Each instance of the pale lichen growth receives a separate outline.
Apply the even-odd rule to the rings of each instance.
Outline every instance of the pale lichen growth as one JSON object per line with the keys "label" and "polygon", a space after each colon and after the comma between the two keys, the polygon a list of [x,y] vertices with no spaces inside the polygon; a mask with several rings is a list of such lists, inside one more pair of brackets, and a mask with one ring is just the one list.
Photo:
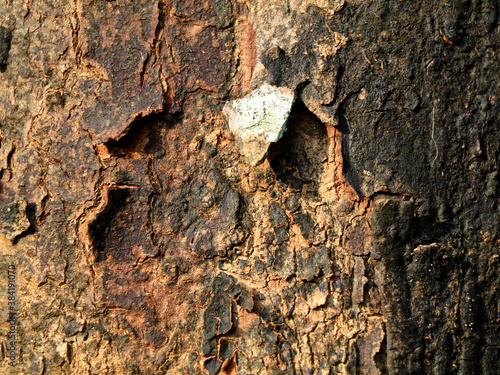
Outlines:
{"label": "pale lichen growth", "polygon": [[291,110],[294,98],[294,91],[287,88],[279,88],[265,84],[260,87],[245,97],[226,103],[224,110],[228,117],[229,121],[229,127],[236,139],[240,152],[243,156],[246,162],[253,166],[260,164],[266,156],[270,144],[279,140],[286,130],[286,123]]}

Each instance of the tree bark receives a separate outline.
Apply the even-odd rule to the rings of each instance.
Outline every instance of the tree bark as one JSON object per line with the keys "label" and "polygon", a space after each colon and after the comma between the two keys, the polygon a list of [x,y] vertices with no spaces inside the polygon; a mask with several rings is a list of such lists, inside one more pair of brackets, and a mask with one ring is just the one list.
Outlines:
{"label": "tree bark", "polygon": [[[499,175],[499,4],[496,0],[446,1],[276,0],[108,0],[4,0],[0,5],[0,196],[0,357],[4,374],[500,374]],[[270,144],[264,159],[247,157],[247,140],[230,130],[225,105],[247,97],[267,84],[295,97],[281,139]],[[272,110],[263,98],[254,117],[268,113]]]}

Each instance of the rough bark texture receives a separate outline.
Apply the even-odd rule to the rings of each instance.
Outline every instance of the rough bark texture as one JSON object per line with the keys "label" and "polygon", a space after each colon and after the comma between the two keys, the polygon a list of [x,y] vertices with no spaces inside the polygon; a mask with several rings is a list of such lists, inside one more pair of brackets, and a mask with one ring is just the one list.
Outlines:
{"label": "rough bark texture", "polygon": [[[0,0],[0,270],[0,344],[1,374],[500,374],[499,175],[499,6],[496,0],[441,1],[362,0],[134,0]],[[240,154],[222,109],[226,102],[245,96],[264,83],[295,90],[295,102],[283,138],[271,147],[266,161],[255,168],[247,165]],[[8,365],[7,267],[11,264],[17,265],[17,348],[14,368]]]}

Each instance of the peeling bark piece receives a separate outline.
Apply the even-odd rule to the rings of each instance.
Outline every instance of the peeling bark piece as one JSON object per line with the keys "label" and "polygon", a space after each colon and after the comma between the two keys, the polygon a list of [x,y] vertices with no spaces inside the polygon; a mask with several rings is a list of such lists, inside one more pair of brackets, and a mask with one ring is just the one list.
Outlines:
{"label": "peeling bark piece", "polygon": [[228,97],[228,89],[227,74],[232,71],[233,37],[228,29],[217,29],[213,27],[189,26],[186,22],[174,17],[166,20],[165,31],[159,46],[160,50],[171,50],[170,54],[166,53],[159,56],[164,74],[170,77],[168,84],[172,94],[170,113],[177,113],[181,111],[187,94],[198,90],[202,90],[213,93],[220,98]]}
{"label": "peeling bark piece", "polygon": [[1,72],[5,71],[7,66],[10,49],[11,46],[12,32],[6,28],[2,26],[0,26],[0,72]]}
{"label": "peeling bark piece", "polygon": [[71,320],[71,321],[67,323],[63,326],[62,330],[66,337],[70,337],[74,336],[83,331],[84,325],[74,320]]}
{"label": "peeling bark piece", "polygon": [[297,277],[302,280],[313,281],[315,277],[319,275],[320,269],[317,264],[313,254],[306,248],[302,248],[300,256],[297,259]]}
{"label": "peeling bark piece", "polygon": [[284,211],[277,202],[272,202],[269,212],[270,217],[271,221],[275,226],[279,226],[287,224],[287,217]]}
{"label": "peeling bark piece", "polygon": [[298,224],[300,228],[300,231],[303,237],[308,240],[311,240],[314,233],[314,228],[315,224],[309,213],[300,213],[295,215],[294,214],[293,220],[294,218],[294,222]]}
{"label": "peeling bark piece", "polygon": [[347,248],[355,255],[359,256],[364,255],[368,255],[371,250],[372,241],[370,229],[367,224],[365,220],[356,219],[348,229],[346,234],[347,242]]}
{"label": "peeling bark piece", "polygon": [[297,196],[296,195],[292,195],[288,197],[287,197],[285,202],[285,206],[289,211],[294,212],[298,210],[301,207],[300,202]]}
{"label": "peeling bark piece", "polygon": [[317,88],[312,84],[308,84],[304,89],[302,93],[301,98],[308,109],[318,117],[323,123],[338,126],[338,122],[335,116],[336,108],[331,106],[326,106],[321,103],[320,95]]}
{"label": "peeling bark piece", "polygon": [[294,253],[287,248],[286,244],[283,244],[275,249],[273,255],[275,260],[273,266],[274,271],[283,279],[286,279],[294,274],[295,270]]}
{"label": "peeling bark piece", "polygon": [[[216,355],[217,343],[215,339],[209,339],[211,340],[207,340],[203,341],[202,346],[202,352],[204,356]],[[214,320],[216,319],[212,317]]]}
{"label": "peeling bark piece", "polygon": [[223,360],[227,360],[233,357],[235,349],[235,345],[234,342],[226,340],[221,340],[220,343],[220,358]]}
{"label": "peeling bark piece", "polygon": [[[234,297],[233,292],[233,290],[237,290],[235,287],[235,278],[224,273],[220,273],[217,277],[214,278],[212,289],[215,293],[222,293],[227,292],[231,289],[231,294],[230,292],[231,297]],[[235,292],[239,294],[239,291]]]}
{"label": "peeling bark piece", "polygon": [[307,302],[311,309],[315,309],[319,307],[324,306],[327,300],[329,293],[328,281],[324,280],[320,283],[316,285],[308,299]]}
{"label": "peeling bark piece", "polygon": [[209,344],[209,340],[213,339],[216,336],[217,332],[217,326],[218,322],[215,316],[209,314],[205,314],[204,319],[204,325],[203,336],[205,341],[204,345]]}
{"label": "peeling bark piece", "polygon": [[159,66],[153,64],[155,30],[157,26],[159,9],[157,3],[142,0],[135,2],[95,2],[82,0],[78,7],[78,14],[81,21],[79,37],[80,42],[79,53],[84,63],[90,65],[99,74],[101,83],[90,81],[85,85],[99,87],[95,93],[97,100],[88,104],[84,111],[82,120],[84,127],[93,134],[96,144],[121,137],[132,122],[138,118],[163,110],[163,94]]}
{"label": "peeling bark piece", "polygon": [[382,373],[380,369],[377,365],[376,356],[380,353],[383,340],[385,336],[383,323],[383,319],[379,317],[369,317],[367,323],[367,330],[358,343],[360,360],[359,367],[362,370],[361,373],[372,374],[380,374]]}
{"label": "peeling bark piece", "polygon": [[262,163],[266,156],[270,144],[279,140],[286,130],[286,122],[290,113],[294,98],[294,91],[287,88],[278,88],[268,85],[263,85],[244,98],[235,100],[231,102],[226,103],[224,110],[229,119],[229,127],[231,131],[235,136],[240,152],[244,157],[245,161],[252,166],[256,166]]}
{"label": "peeling bark piece", "polygon": [[5,235],[7,239],[13,242],[15,239],[17,237],[23,233],[31,226],[26,213],[27,203],[24,199],[20,199],[13,202],[9,204],[3,205],[0,210],[0,228],[1,232]]}
{"label": "peeling bark piece", "polygon": [[365,267],[363,259],[360,257],[355,257],[354,275],[352,297],[352,301],[354,305],[360,305],[363,301],[364,291],[364,287],[368,280],[365,275]]}
{"label": "peeling bark piece", "polygon": [[238,305],[250,312],[253,310],[254,306],[254,298],[253,293],[252,291],[245,288],[246,289],[242,289],[241,293],[237,301]]}
{"label": "peeling bark piece", "polygon": [[146,205],[148,189],[142,191],[137,188],[119,187],[109,189],[107,207],[97,215],[96,219],[89,224],[89,232],[91,236],[97,262],[108,262],[114,265],[119,263],[132,265],[138,260],[143,260],[149,257],[154,257],[158,254],[158,250],[151,241],[151,230],[148,226]]}
{"label": "peeling bark piece", "polygon": [[212,316],[216,318],[218,322],[217,334],[221,335],[226,333],[232,328],[231,313],[231,301],[229,297],[225,294],[216,294],[212,299],[211,303],[207,308],[204,315],[205,327],[207,327],[207,322],[212,322],[212,323],[208,323],[208,326],[213,326],[213,322]]}
{"label": "peeling bark piece", "polygon": [[213,358],[211,358],[205,361],[205,367],[208,372],[210,375],[214,375],[218,373],[222,366],[222,362],[220,360]]}

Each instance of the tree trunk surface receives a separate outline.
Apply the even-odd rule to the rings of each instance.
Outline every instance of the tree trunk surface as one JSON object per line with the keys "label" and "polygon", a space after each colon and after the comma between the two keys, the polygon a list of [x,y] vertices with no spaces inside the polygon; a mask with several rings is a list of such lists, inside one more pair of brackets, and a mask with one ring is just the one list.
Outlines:
{"label": "tree trunk surface", "polygon": [[[276,374],[500,374],[499,114],[500,61],[499,1],[319,0],[0,0],[0,358],[3,374]],[[250,141],[232,128],[246,125],[256,134],[258,126],[287,126],[279,141]],[[258,95],[260,89],[292,94],[291,108],[270,105]],[[284,111],[286,123],[275,124],[274,110]],[[256,125],[237,118],[252,115]]]}

